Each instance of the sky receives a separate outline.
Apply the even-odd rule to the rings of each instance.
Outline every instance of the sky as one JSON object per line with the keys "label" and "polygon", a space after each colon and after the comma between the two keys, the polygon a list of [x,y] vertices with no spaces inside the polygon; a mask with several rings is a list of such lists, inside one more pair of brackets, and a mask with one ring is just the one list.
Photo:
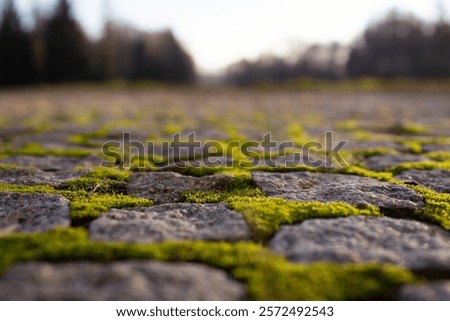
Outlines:
{"label": "sky", "polygon": [[[381,17],[393,8],[413,13],[424,19],[435,19],[438,15],[438,2],[446,12],[450,13],[450,0],[282,0],[72,0],[74,12],[86,31],[96,38],[100,35],[107,11],[115,20],[125,23],[129,23],[142,30],[155,31],[170,28],[186,49],[193,57],[200,72],[207,73],[219,72],[224,67],[243,58],[253,59],[262,54],[288,55],[299,51],[302,45],[310,43],[327,43],[333,41],[349,44],[364,30],[368,23]],[[57,0],[15,0],[22,11],[24,20],[30,19],[31,7],[38,5],[43,8],[51,8]]]}

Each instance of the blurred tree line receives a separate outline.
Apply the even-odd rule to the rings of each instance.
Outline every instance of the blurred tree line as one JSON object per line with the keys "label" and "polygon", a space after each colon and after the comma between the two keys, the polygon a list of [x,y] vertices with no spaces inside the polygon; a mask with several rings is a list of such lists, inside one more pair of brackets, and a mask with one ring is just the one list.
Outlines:
{"label": "blurred tree line", "polygon": [[165,31],[156,33],[140,32],[129,27],[107,22],[104,27],[103,36],[98,40],[90,40],[72,14],[69,0],[60,0],[50,17],[45,17],[36,11],[34,25],[30,30],[26,30],[22,25],[17,11],[12,0],[5,0],[3,6],[0,18],[0,86],[19,85],[46,82],[50,83],[75,81],[120,79],[135,80],[149,80],[179,82],[188,82],[195,79],[195,70],[193,61],[170,31]]}
{"label": "blurred tree line", "polygon": [[339,79],[349,77],[408,77],[429,78],[450,77],[450,25],[443,13],[436,22],[427,23],[409,14],[403,14],[393,11],[380,20],[370,24],[359,38],[349,47],[334,43],[327,45],[313,45],[307,48],[299,55],[293,59],[282,58],[273,56],[263,57],[255,61],[243,60],[230,66],[226,72],[226,80],[232,84],[244,85],[259,82],[281,82],[285,80],[303,77],[326,79]]}

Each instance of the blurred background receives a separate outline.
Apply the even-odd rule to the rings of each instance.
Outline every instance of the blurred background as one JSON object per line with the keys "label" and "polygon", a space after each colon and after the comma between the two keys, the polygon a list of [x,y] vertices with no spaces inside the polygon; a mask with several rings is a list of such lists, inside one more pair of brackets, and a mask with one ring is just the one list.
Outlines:
{"label": "blurred background", "polygon": [[157,1],[133,0],[0,0],[0,86],[80,81],[141,80],[190,83],[222,83],[245,85],[265,82],[277,83],[305,77],[331,80],[361,77],[391,78],[396,77],[429,78],[441,78],[450,76],[450,25],[448,15],[450,0],[432,1],[375,0],[309,1],[282,0],[276,1],[217,1],[195,0],[187,2],[179,0]]}

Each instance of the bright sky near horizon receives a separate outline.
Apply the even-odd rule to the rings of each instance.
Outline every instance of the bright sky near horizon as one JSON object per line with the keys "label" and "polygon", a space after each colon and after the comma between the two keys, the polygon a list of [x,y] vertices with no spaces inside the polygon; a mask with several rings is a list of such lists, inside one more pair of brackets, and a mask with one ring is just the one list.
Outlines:
{"label": "bright sky near horizon", "polygon": [[[95,37],[99,35],[105,18],[105,8],[109,8],[112,19],[131,24],[140,29],[153,31],[170,28],[194,58],[201,72],[215,72],[231,63],[243,58],[255,58],[264,53],[287,54],[294,52],[304,43],[338,41],[344,43],[350,43],[361,33],[369,22],[382,16],[391,9],[395,8],[412,13],[424,19],[435,19],[438,15],[438,3],[450,14],[450,0],[292,0],[148,0],[72,0],[74,12],[86,30]],[[23,19],[29,19],[32,5],[50,8],[58,0],[15,0],[23,13]]]}

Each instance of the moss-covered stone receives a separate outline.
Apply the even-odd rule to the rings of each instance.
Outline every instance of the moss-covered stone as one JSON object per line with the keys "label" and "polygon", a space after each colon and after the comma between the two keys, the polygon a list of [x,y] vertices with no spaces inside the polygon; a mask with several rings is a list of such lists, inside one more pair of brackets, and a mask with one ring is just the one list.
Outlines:
{"label": "moss-covered stone", "polygon": [[422,147],[422,145],[423,143],[417,140],[407,140],[402,142],[402,145],[410,151],[411,153],[416,154],[421,154],[423,150]]}
{"label": "moss-covered stone", "polygon": [[409,186],[424,197],[425,203],[425,207],[423,210],[419,210],[414,213],[414,217],[419,220],[436,224],[442,227],[447,230],[450,230],[450,194],[446,193],[439,193],[430,189],[424,187],[418,186]]}
{"label": "moss-covered stone", "polygon": [[44,193],[61,195],[67,198],[70,202],[70,213],[73,226],[77,226],[82,225],[91,221],[110,208],[139,207],[145,207],[153,205],[153,201],[143,198],[139,198],[132,196],[124,195],[125,189],[125,182],[129,177],[132,172],[109,168],[99,168],[89,173],[84,177],[68,181],[62,185],[57,189],[51,186],[45,185],[37,185],[31,186],[0,183],[0,191],[16,192],[21,193]]}
{"label": "moss-covered stone", "polygon": [[241,172],[233,177],[225,186],[223,192],[203,191],[190,191],[183,193],[186,202],[195,203],[222,203],[227,202],[231,198],[236,196],[240,196],[255,197],[263,196],[263,194],[254,184],[252,180],[250,172]]}
{"label": "moss-covered stone", "polygon": [[110,193],[126,193],[126,187],[125,183],[129,178],[132,172],[115,168],[99,167],[84,176],[76,179],[70,180],[62,184],[59,188],[63,190],[76,191],[82,190],[87,192]]}
{"label": "moss-covered stone", "polygon": [[19,169],[24,167],[19,165],[13,164],[0,164],[0,171],[4,171],[18,169]]}
{"label": "moss-covered stone", "polygon": [[341,169],[331,170],[334,172],[344,174],[354,175],[377,179],[378,180],[388,182],[395,182],[395,179],[393,178],[393,174],[389,172],[378,172],[369,170],[364,168],[357,165],[351,165],[351,166],[340,168]]}
{"label": "moss-covered stone", "polygon": [[328,218],[343,217],[357,215],[368,215],[381,216],[379,209],[374,206],[369,206],[364,209],[359,209],[349,204],[338,202],[325,203],[314,201],[300,202],[302,201],[288,201],[282,198],[262,197],[238,197],[228,199],[229,207],[243,214],[253,233],[253,238],[259,242],[265,242],[279,229],[282,224],[291,224],[300,222],[307,219],[316,218]]}
{"label": "moss-covered stone", "polygon": [[416,282],[416,278],[406,270],[395,266],[374,264],[356,265],[320,264],[302,265],[288,263],[285,259],[275,255],[267,249],[253,243],[199,242],[167,242],[149,245],[92,242],[88,240],[86,231],[79,229],[58,229],[48,233],[10,236],[0,239],[0,273],[4,273],[8,267],[15,263],[30,261],[49,261],[53,262],[74,261],[89,261],[106,262],[125,259],[152,259],[166,261],[198,262],[226,270],[234,277],[247,285],[249,299],[258,300],[345,300],[387,298],[392,291],[401,285]]}
{"label": "moss-covered stone", "polygon": [[131,196],[119,194],[85,194],[81,192],[75,194],[69,195],[68,199],[71,200],[70,209],[71,217],[73,226],[79,226],[89,222],[95,219],[103,212],[105,212],[111,208],[142,207],[148,207],[153,205],[153,201],[143,198],[139,198]]}
{"label": "moss-covered stone", "polygon": [[112,127],[113,128],[112,124],[106,124],[97,130],[92,132],[80,134],[74,134],[70,136],[68,140],[70,143],[79,145],[87,147],[95,147],[99,145],[99,144],[91,140],[96,139],[107,138],[110,131]]}

